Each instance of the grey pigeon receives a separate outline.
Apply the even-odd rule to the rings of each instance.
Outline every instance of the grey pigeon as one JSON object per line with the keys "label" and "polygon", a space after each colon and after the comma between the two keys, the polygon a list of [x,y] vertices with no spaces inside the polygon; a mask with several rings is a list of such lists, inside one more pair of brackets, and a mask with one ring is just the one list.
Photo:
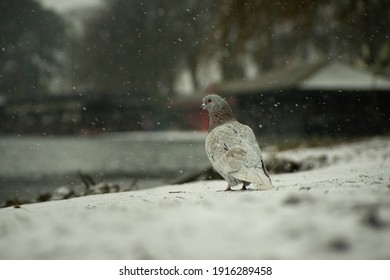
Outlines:
{"label": "grey pigeon", "polygon": [[251,128],[237,121],[228,103],[222,97],[212,94],[204,97],[201,109],[206,109],[209,113],[209,132],[205,143],[206,153],[214,168],[228,183],[227,191],[236,186],[242,183],[242,189],[245,190],[247,186],[251,184],[260,190],[269,189],[273,187],[271,180],[262,157],[261,151]]}

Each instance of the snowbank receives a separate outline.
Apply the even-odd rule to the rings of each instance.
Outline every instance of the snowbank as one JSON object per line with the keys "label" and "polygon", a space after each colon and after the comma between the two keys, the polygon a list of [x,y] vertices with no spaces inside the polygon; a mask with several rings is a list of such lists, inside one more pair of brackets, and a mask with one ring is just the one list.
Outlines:
{"label": "snowbank", "polygon": [[284,152],[277,156],[298,159],[325,154],[328,161],[326,167],[303,172],[277,175],[272,176],[276,188],[267,191],[225,192],[226,183],[222,181],[204,181],[180,185],[174,185],[132,192],[98,195],[22,206],[22,208],[0,208],[0,259],[390,259],[390,138],[375,138],[362,142],[325,148],[299,149]]}

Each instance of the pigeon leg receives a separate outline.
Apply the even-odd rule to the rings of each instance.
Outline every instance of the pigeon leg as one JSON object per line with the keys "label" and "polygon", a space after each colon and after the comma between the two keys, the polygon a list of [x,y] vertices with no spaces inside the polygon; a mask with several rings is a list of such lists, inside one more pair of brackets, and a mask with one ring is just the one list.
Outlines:
{"label": "pigeon leg", "polygon": [[229,184],[225,190],[226,191],[231,191],[232,190],[230,185]]}
{"label": "pigeon leg", "polygon": [[243,191],[249,190],[246,188],[250,183],[246,182],[243,182],[243,185],[241,189]]}

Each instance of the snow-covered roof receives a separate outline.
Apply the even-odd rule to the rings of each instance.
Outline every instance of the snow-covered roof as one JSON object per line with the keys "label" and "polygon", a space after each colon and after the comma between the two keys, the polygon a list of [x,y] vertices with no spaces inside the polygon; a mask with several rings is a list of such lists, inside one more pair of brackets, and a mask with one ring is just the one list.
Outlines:
{"label": "snow-covered roof", "polygon": [[217,85],[217,91],[224,95],[231,95],[261,92],[284,90],[291,89],[314,90],[390,90],[390,78],[383,75],[377,75],[366,70],[356,68],[345,63],[331,60],[332,61],[321,61],[314,63],[292,67],[288,67],[271,71],[252,80],[243,80],[225,81]]}
{"label": "snow-covered roof", "polygon": [[224,81],[217,85],[215,90],[222,94],[241,94],[259,92],[274,91],[292,88],[296,87],[299,82],[303,80],[308,76],[315,72],[317,68],[323,64],[318,62],[316,63],[312,63],[310,64],[291,67],[279,68],[261,75],[254,79],[248,80],[244,79],[238,80]]}
{"label": "snow-covered roof", "polygon": [[335,61],[324,65],[307,78],[299,82],[299,88],[304,89],[322,89],[341,90],[345,89],[350,90],[390,90],[390,79],[384,76],[376,75],[373,73],[355,68],[338,61]]}

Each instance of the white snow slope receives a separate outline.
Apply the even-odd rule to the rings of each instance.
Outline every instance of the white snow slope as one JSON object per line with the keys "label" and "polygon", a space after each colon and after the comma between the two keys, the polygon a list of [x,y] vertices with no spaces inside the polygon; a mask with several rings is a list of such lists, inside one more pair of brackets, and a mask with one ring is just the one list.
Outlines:
{"label": "white snow slope", "polygon": [[225,192],[226,183],[222,181],[204,181],[180,185],[174,185],[145,190],[113,194],[97,195],[53,202],[25,205],[20,208],[0,208],[0,259],[390,259],[390,138],[383,137],[355,143],[319,148],[290,150],[277,155],[293,159],[322,155],[327,156],[328,166],[309,171],[272,176],[275,188],[267,191]]}

